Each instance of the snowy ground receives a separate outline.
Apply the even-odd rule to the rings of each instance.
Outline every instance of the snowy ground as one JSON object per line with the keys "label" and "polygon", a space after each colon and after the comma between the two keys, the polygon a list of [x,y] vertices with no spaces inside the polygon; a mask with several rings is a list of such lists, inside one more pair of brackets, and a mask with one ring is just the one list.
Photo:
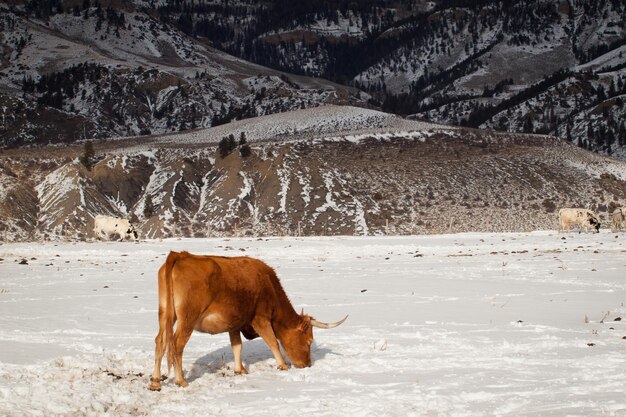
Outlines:
{"label": "snowy ground", "polygon": [[296,137],[298,141],[304,138],[313,138],[334,137],[343,134],[350,135],[355,134],[435,130],[454,130],[454,127],[406,119],[387,113],[353,106],[324,105],[317,107],[273,114],[235,121],[227,124],[204,129],[199,129],[186,132],[151,137],[151,143],[172,143],[187,144],[218,143],[222,138],[231,134],[237,139],[244,133],[248,142],[252,142],[277,138],[285,139]]}
{"label": "snowy ground", "polygon": [[[626,322],[616,320],[626,315],[626,236],[605,232],[596,234],[538,232],[527,234],[472,234],[408,237],[226,239],[171,240],[130,243],[0,244],[0,416],[107,415],[115,416],[222,415],[265,415],[269,416],[320,415],[333,416],[464,415],[626,415]],[[324,321],[334,321],[350,313],[348,321],[334,330],[316,330],[312,368],[276,371],[271,353],[261,340],[244,341],[244,360],[250,374],[234,377],[228,335],[193,334],[185,353],[185,366],[190,386],[184,390],[167,381],[160,393],[146,390],[153,361],[153,339],[157,330],[156,271],[170,249],[203,253],[258,256],[275,267],[294,305]]]}

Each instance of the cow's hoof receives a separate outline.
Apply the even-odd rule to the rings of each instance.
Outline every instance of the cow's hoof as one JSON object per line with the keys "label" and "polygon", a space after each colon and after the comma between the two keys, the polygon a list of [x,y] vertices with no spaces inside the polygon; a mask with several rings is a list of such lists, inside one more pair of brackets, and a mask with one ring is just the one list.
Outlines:
{"label": "cow's hoof", "polygon": [[161,390],[161,386],[160,382],[152,381],[149,387],[149,390],[154,391],[159,391]]}
{"label": "cow's hoof", "polygon": [[176,382],[175,380],[176,385],[181,386],[179,387],[183,387],[183,388],[188,386],[188,384],[186,380],[182,380],[181,382]]}
{"label": "cow's hoof", "polygon": [[247,372],[246,368],[242,368],[242,369],[237,371],[236,369],[235,374],[236,375],[244,375],[248,374],[248,370]]}
{"label": "cow's hoof", "polygon": [[277,369],[283,371],[287,371],[288,369],[287,365],[285,364],[280,364],[282,365],[277,365]]}

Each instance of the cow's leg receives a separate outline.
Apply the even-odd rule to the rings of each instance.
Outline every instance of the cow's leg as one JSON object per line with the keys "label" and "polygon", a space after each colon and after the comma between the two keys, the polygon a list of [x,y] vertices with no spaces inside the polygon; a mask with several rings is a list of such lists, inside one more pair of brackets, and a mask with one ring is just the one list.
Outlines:
{"label": "cow's leg", "polygon": [[188,384],[184,377],[182,364],[183,350],[193,331],[193,327],[179,321],[174,336],[175,351],[173,357],[173,362],[175,378],[174,381],[177,385],[184,387],[188,386]]}
{"label": "cow's leg", "polygon": [[153,372],[151,379],[151,383],[149,387],[150,390],[157,391],[161,390],[161,364],[163,355],[164,355],[166,343],[165,332],[166,321],[165,317],[165,313],[163,309],[159,307],[159,330],[157,335],[155,339],[155,364]]}
{"label": "cow's leg", "polygon": [[271,350],[274,356],[279,370],[287,370],[288,368],[286,363],[283,357],[279,347],[278,342],[269,321],[261,321],[252,323],[254,329],[263,339]]}
{"label": "cow's leg", "polygon": [[240,333],[237,329],[237,331],[230,331],[229,333],[231,345],[233,352],[234,358],[235,374],[239,375],[248,373],[243,364],[241,358],[242,346],[242,342]]}

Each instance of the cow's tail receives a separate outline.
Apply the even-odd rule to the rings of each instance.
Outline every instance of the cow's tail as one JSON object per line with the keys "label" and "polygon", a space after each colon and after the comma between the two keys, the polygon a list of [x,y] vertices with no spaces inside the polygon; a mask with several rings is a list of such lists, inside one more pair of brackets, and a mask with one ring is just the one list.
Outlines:
{"label": "cow's tail", "polygon": [[172,276],[172,269],[178,257],[179,253],[171,251],[166,259],[165,270],[166,305],[165,312],[165,333],[168,370],[168,375],[173,364],[173,360],[175,351],[174,331],[173,329],[176,318],[174,304],[174,300]]}

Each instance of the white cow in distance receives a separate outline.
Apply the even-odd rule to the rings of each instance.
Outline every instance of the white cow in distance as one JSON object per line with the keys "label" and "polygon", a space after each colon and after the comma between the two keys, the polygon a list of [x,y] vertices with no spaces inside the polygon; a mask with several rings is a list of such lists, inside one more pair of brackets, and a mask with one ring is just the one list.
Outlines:
{"label": "white cow in distance", "polygon": [[132,224],[126,219],[102,215],[96,215],[94,219],[94,228],[93,230],[96,237],[100,239],[104,237],[108,239],[111,235],[116,234],[120,236],[120,240],[124,240],[126,238],[131,238],[136,241],[138,238],[138,233]]}
{"label": "white cow in distance", "polygon": [[597,214],[590,210],[582,208],[563,208],[559,210],[559,231],[569,231],[573,226],[581,230],[587,231],[590,230],[595,230],[595,232],[599,232],[600,226],[600,222]]}
{"label": "white cow in distance", "polygon": [[610,216],[612,223],[612,231],[626,230],[626,207],[622,207],[614,210],[614,211]]}

